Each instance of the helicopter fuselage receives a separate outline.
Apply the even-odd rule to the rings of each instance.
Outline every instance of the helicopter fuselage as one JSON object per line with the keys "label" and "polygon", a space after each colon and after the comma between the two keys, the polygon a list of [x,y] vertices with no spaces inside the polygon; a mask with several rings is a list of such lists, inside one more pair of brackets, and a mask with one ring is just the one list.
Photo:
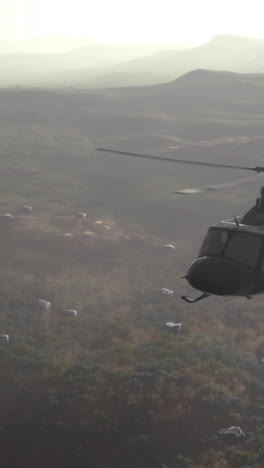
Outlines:
{"label": "helicopter fuselage", "polygon": [[241,217],[236,219],[231,219],[225,220],[209,228],[207,235],[202,246],[198,257],[190,266],[186,275],[186,279],[192,287],[208,295],[233,296],[239,296],[250,297],[256,294],[264,293],[264,225],[248,225],[240,223],[243,218]]}

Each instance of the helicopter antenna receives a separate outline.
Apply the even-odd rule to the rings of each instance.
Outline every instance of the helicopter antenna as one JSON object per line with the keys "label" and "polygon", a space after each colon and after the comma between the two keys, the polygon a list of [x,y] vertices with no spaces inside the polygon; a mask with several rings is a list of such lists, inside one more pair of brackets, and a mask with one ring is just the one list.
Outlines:
{"label": "helicopter antenna", "polygon": [[240,225],[238,220],[236,216],[234,214],[234,219],[237,227],[241,226]]}

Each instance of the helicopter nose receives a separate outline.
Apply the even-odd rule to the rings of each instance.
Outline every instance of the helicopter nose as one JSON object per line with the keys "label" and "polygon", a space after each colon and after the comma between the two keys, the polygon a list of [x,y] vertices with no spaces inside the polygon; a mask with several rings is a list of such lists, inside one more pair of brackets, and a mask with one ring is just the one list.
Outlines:
{"label": "helicopter nose", "polygon": [[255,282],[256,284],[256,276],[255,272],[242,265],[236,263],[223,258],[211,257],[200,257],[193,262],[189,268],[186,278],[189,283],[192,287],[208,294],[225,295],[248,295],[248,286],[252,284],[252,294]]}

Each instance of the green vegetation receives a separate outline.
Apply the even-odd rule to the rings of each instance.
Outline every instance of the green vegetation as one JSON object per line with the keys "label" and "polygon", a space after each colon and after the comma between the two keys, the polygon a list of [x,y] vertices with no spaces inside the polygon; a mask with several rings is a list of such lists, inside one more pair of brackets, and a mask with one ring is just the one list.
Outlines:
{"label": "green vegetation", "polygon": [[[20,233],[13,232],[9,239],[2,238],[2,263],[0,283],[1,297],[1,330],[10,335],[10,345],[1,344],[1,384],[0,388],[1,442],[1,459],[4,466],[48,466],[83,467],[91,464],[96,467],[119,466],[160,467],[162,462],[178,467],[201,466],[261,466],[263,455],[264,421],[263,391],[264,387],[264,369],[250,348],[261,350],[263,339],[257,323],[257,313],[237,315],[226,315],[219,307],[215,310],[214,299],[207,311],[185,310],[172,298],[165,298],[151,289],[149,278],[173,273],[157,247],[141,242],[128,241],[117,245],[100,240],[94,246],[82,244],[73,250],[66,243],[58,248],[55,235],[50,234],[34,243],[32,232],[19,241]],[[219,428],[239,424],[247,435],[239,440],[218,435]],[[184,323],[182,332],[178,334],[165,328],[165,321],[175,317]],[[52,300],[51,312],[43,312],[35,305],[38,296]],[[62,317],[59,312],[69,305],[78,308],[78,318]],[[142,285],[130,280],[134,274]],[[133,263],[133,256],[140,260],[138,266]]]}

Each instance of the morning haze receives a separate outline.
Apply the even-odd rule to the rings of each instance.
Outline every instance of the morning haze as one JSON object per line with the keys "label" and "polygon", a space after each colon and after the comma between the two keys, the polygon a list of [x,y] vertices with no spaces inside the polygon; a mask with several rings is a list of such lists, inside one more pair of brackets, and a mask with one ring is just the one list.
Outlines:
{"label": "morning haze", "polygon": [[[261,175],[254,182],[189,196],[177,195],[171,192],[230,183],[247,175],[231,169],[170,163],[171,158],[219,164],[263,167],[264,141],[264,39],[262,35],[262,4],[257,1],[186,1],[164,0],[161,4],[136,0],[131,5],[120,1],[33,2],[32,0],[0,2],[0,28],[4,39],[0,40],[0,282],[0,465],[7,468],[262,468],[264,435],[264,329],[262,295],[249,300],[244,297],[212,296],[193,305],[180,300],[182,295],[200,295],[186,283],[186,269],[197,256],[208,227],[222,219],[241,215],[254,205],[262,183]],[[156,161],[97,151],[98,147],[161,157]],[[234,233],[240,235],[239,227],[234,224]],[[263,246],[257,262],[260,267]]]}
{"label": "morning haze", "polygon": [[259,73],[264,71],[264,39],[219,35],[201,45],[193,47],[179,44],[121,44],[99,43],[90,39],[67,37],[44,37],[36,39],[20,41],[0,41],[0,86],[5,87],[19,86],[26,87],[64,87],[90,88],[113,87],[156,84],[171,81],[183,74],[197,68],[216,70],[224,70],[242,73]]}

